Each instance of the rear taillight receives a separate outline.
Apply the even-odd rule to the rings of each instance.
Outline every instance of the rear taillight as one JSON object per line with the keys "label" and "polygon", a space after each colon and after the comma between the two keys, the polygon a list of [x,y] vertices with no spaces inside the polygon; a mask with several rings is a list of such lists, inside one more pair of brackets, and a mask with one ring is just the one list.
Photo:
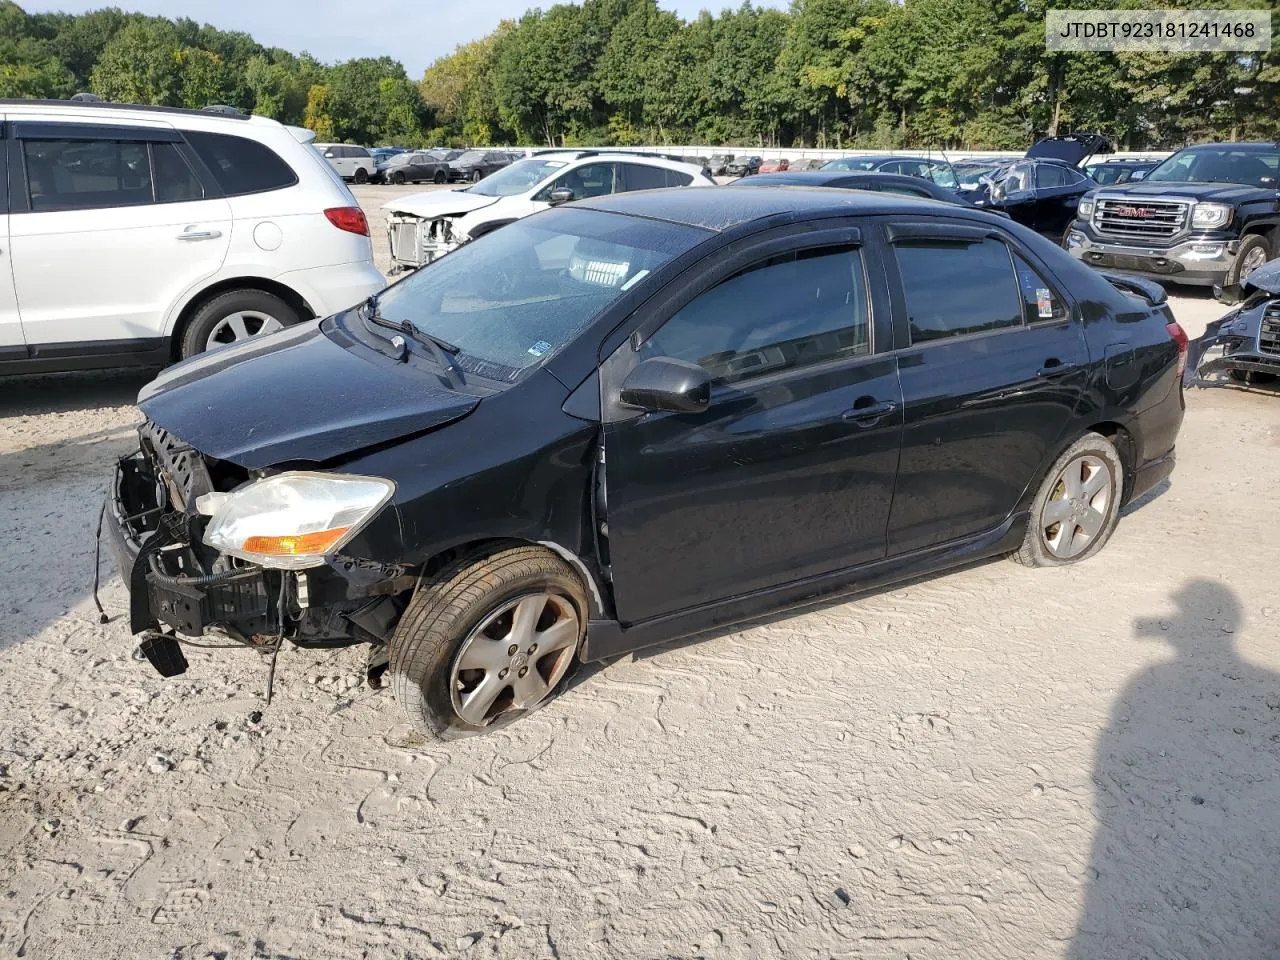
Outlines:
{"label": "rear taillight", "polygon": [[358,207],[339,207],[325,209],[324,214],[331,224],[341,230],[365,236],[369,235],[368,223],[364,212]]}
{"label": "rear taillight", "polygon": [[1186,365],[1189,343],[1189,337],[1177,322],[1171,322],[1166,325],[1167,332],[1178,348],[1178,372],[1179,378],[1184,374]]}

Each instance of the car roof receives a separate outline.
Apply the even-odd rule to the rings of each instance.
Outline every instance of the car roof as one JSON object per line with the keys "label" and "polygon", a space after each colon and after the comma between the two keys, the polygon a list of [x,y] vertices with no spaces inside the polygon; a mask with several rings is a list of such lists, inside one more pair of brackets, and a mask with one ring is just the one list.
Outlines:
{"label": "car roof", "polygon": [[910,186],[926,191],[928,187],[920,184],[933,184],[929,181],[907,175],[872,171],[816,170],[788,171],[764,174],[738,181],[730,185],[734,187],[778,185],[819,187],[854,180],[877,183]]}
{"label": "car roof", "polygon": [[784,186],[749,189],[692,189],[674,188],[620,193],[576,201],[575,207],[670,222],[717,232],[726,231],[746,223],[787,215],[796,220],[871,214],[911,214],[934,215],[944,209],[949,214],[968,212],[967,208],[929,200],[836,188]]}

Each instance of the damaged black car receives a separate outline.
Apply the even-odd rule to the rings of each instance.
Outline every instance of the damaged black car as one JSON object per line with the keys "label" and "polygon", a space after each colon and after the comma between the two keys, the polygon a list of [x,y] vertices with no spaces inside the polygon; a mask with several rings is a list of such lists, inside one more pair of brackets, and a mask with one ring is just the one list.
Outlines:
{"label": "damaged black car", "polygon": [[273,656],[284,646],[368,645],[370,681],[384,678],[418,730],[444,738],[482,732],[520,718],[550,699],[577,665],[802,604],[1005,553],[1032,567],[1078,563],[1104,547],[1126,503],[1170,475],[1183,408],[1184,338],[1155,283],[1104,278],[1020,225],[968,207],[859,191],[777,188],[638,191],[564,204],[484,236],[344,313],[214,351],[172,367],[142,391],[139,450],[119,461],[105,508],[105,529],[130,591],[129,621],[141,653],[164,675],[186,670],[183,642],[245,646]]}
{"label": "damaged black car", "polygon": [[1188,384],[1196,386],[1274,386],[1280,376],[1280,260],[1275,260],[1254,270],[1241,284],[1242,303],[1218,320],[1207,325],[1205,333],[1192,344],[1188,374]]}

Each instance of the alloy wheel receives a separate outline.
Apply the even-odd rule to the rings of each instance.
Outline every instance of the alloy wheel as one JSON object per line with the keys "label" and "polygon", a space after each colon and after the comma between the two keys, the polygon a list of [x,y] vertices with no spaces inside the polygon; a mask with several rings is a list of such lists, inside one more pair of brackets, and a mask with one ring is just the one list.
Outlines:
{"label": "alloy wheel", "polygon": [[284,325],[277,319],[261,311],[245,310],[229,314],[216,323],[207,338],[206,349],[213,349],[242,341],[258,335],[275,332],[284,329]]}
{"label": "alloy wheel", "polygon": [[1042,511],[1040,526],[1040,534],[1045,547],[1052,556],[1065,560],[1072,559],[1086,551],[1105,528],[1114,492],[1110,470],[1101,458],[1086,454],[1071,460],[1060,473]]}
{"label": "alloy wheel", "polygon": [[570,599],[552,591],[525,594],[503,604],[489,614],[472,630],[458,650],[450,675],[450,690],[454,710],[467,725],[484,726],[507,710],[529,710],[547,698],[571,665],[580,634],[580,619]]}
{"label": "alloy wheel", "polygon": [[1255,246],[1248,251],[1241,263],[1240,270],[1240,280],[1246,280],[1252,272],[1268,261],[1268,251],[1260,246]]}

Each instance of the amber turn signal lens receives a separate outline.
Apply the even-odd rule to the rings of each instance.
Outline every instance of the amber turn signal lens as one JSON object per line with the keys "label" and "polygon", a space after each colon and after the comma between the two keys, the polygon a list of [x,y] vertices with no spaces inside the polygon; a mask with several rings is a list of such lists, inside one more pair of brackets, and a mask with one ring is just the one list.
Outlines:
{"label": "amber turn signal lens", "polygon": [[327,530],[292,536],[251,536],[245,540],[242,549],[247,553],[269,556],[295,556],[299,555],[316,556],[324,554],[348,532],[349,527],[341,527]]}

